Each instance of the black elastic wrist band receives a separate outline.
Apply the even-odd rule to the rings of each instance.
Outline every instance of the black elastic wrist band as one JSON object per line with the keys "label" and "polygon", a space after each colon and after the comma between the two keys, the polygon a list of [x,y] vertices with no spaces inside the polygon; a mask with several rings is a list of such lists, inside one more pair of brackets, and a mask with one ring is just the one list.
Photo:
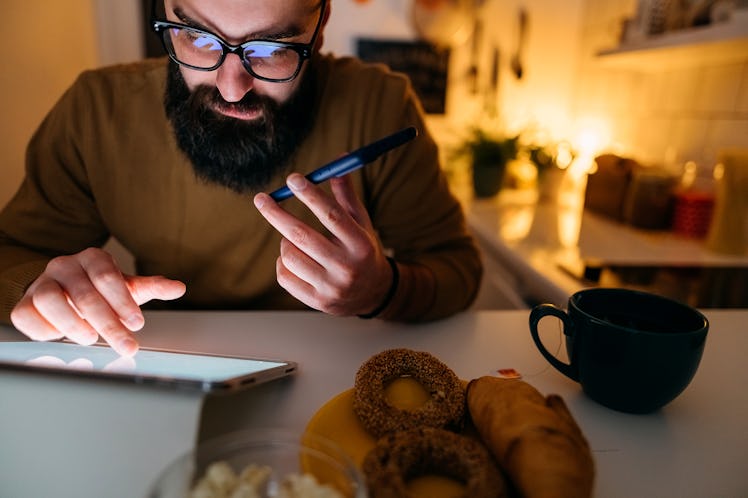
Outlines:
{"label": "black elastic wrist band", "polygon": [[370,319],[375,317],[381,313],[389,304],[394,296],[398,287],[399,281],[399,272],[396,261],[390,257],[386,258],[392,269],[392,283],[382,303],[372,312],[358,315],[359,318],[366,319]]}

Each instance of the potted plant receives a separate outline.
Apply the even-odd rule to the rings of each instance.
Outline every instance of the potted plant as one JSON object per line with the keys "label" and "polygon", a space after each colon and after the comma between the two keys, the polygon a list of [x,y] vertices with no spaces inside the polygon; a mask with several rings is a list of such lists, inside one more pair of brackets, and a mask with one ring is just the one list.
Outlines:
{"label": "potted plant", "polygon": [[456,151],[458,156],[465,156],[469,158],[472,171],[473,186],[476,197],[491,197],[498,193],[501,188],[506,167],[509,161],[516,159],[519,149],[519,135],[507,137],[487,131],[481,128],[474,128],[471,134],[460,146]]}
{"label": "potted plant", "polygon": [[536,177],[537,187],[540,199],[549,201],[555,199],[559,187],[565,171],[576,155],[569,144],[565,142],[539,145],[535,143],[528,145],[524,148],[531,163],[536,167],[537,175]]}

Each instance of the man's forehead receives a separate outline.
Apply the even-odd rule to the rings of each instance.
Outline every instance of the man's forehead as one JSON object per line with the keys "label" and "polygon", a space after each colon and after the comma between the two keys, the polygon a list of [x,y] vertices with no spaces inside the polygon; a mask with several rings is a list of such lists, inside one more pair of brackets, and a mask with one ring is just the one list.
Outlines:
{"label": "man's forehead", "polygon": [[296,12],[302,14],[308,14],[318,10],[323,0],[154,0],[159,8],[163,6],[166,11],[171,10],[175,7],[191,8],[197,11],[218,11],[237,14],[242,13],[261,12],[269,10],[288,12]]}
{"label": "man's forehead", "polygon": [[190,20],[230,38],[247,38],[280,31],[297,29],[302,31],[309,22],[310,15],[318,10],[322,0],[163,0],[166,16],[172,16],[175,11],[187,16]]}

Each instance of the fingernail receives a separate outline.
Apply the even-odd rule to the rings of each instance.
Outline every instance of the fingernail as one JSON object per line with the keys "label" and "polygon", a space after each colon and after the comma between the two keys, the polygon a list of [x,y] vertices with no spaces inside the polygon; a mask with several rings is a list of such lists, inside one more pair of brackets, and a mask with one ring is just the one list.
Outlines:
{"label": "fingernail", "polygon": [[265,194],[261,193],[257,193],[259,194],[256,194],[253,200],[254,204],[257,209],[262,209],[262,208],[265,204]]}
{"label": "fingernail", "polygon": [[287,178],[287,183],[290,188],[294,190],[301,190],[305,188],[307,184],[307,180],[303,176],[299,174],[292,174]]}
{"label": "fingernail", "polygon": [[141,329],[144,324],[144,320],[142,316],[138,314],[134,314],[127,317],[124,322],[127,328],[133,331]]}

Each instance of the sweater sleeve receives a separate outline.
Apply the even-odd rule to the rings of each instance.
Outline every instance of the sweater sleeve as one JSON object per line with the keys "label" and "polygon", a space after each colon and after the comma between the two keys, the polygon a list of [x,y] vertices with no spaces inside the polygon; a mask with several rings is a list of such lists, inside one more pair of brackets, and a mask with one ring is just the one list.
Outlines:
{"label": "sweater sleeve", "polygon": [[20,248],[15,249],[6,245],[0,237],[0,260],[4,270],[0,274],[0,323],[10,324],[10,314],[15,305],[23,296],[27,287],[43,272],[48,259],[31,251],[26,251]]}
{"label": "sweater sleeve", "polygon": [[468,230],[461,206],[451,192],[440,166],[437,147],[428,132],[426,125],[421,119],[420,107],[414,100],[406,108],[405,115],[412,113],[411,121],[417,123],[423,133],[413,150],[405,151],[386,191],[380,194],[382,198],[376,211],[383,244],[391,248],[400,265],[401,281],[390,306],[383,310],[382,317],[386,319],[413,321],[423,321],[443,318],[468,308],[476,297],[482,277],[483,269],[479,252]]}
{"label": "sweater sleeve", "polygon": [[[385,247],[393,253],[399,268],[399,283],[391,301],[380,314],[380,318],[398,321],[424,321],[444,318],[468,308],[476,297],[482,277],[483,269],[479,252],[467,228],[460,205],[452,196],[440,171],[434,172],[432,178],[428,178],[428,168],[418,168],[421,178],[411,178],[399,187],[406,198],[398,202],[393,199],[385,202],[386,206],[375,212],[375,224]],[[427,155],[422,153],[416,155],[421,159]]]}
{"label": "sweater sleeve", "polygon": [[[460,204],[451,192],[440,164],[438,147],[428,129],[422,108],[407,78],[382,68],[369,67],[349,77],[338,77],[335,81],[346,81],[337,88],[337,95],[357,92],[368,97],[362,101],[352,97],[354,113],[360,119],[345,123],[349,132],[365,137],[364,141],[370,141],[407,126],[415,126],[420,133],[415,140],[386,154],[381,160],[362,170],[359,178],[362,197],[383,246],[396,260],[400,275],[399,284],[390,302],[378,316],[384,319],[398,321],[425,321],[443,318],[468,308],[477,294],[483,271],[479,252],[468,230]],[[345,133],[330,120],[329,129],[341,135]]]}
{"label": "sweater sleeve", "polygon": [[87,184],[86,174],[77,144],[80,136],[87,133],[83,126],[87,98],[84,78],[79,78],[51,110],[33,136],[27,148],[24,180],[16,194],[0,213],[0,323],[9,323],[10,312],[29,286],[41,273],[50,259],[58,255],[75,253],[87,247],[102,245],[108,237]]}

